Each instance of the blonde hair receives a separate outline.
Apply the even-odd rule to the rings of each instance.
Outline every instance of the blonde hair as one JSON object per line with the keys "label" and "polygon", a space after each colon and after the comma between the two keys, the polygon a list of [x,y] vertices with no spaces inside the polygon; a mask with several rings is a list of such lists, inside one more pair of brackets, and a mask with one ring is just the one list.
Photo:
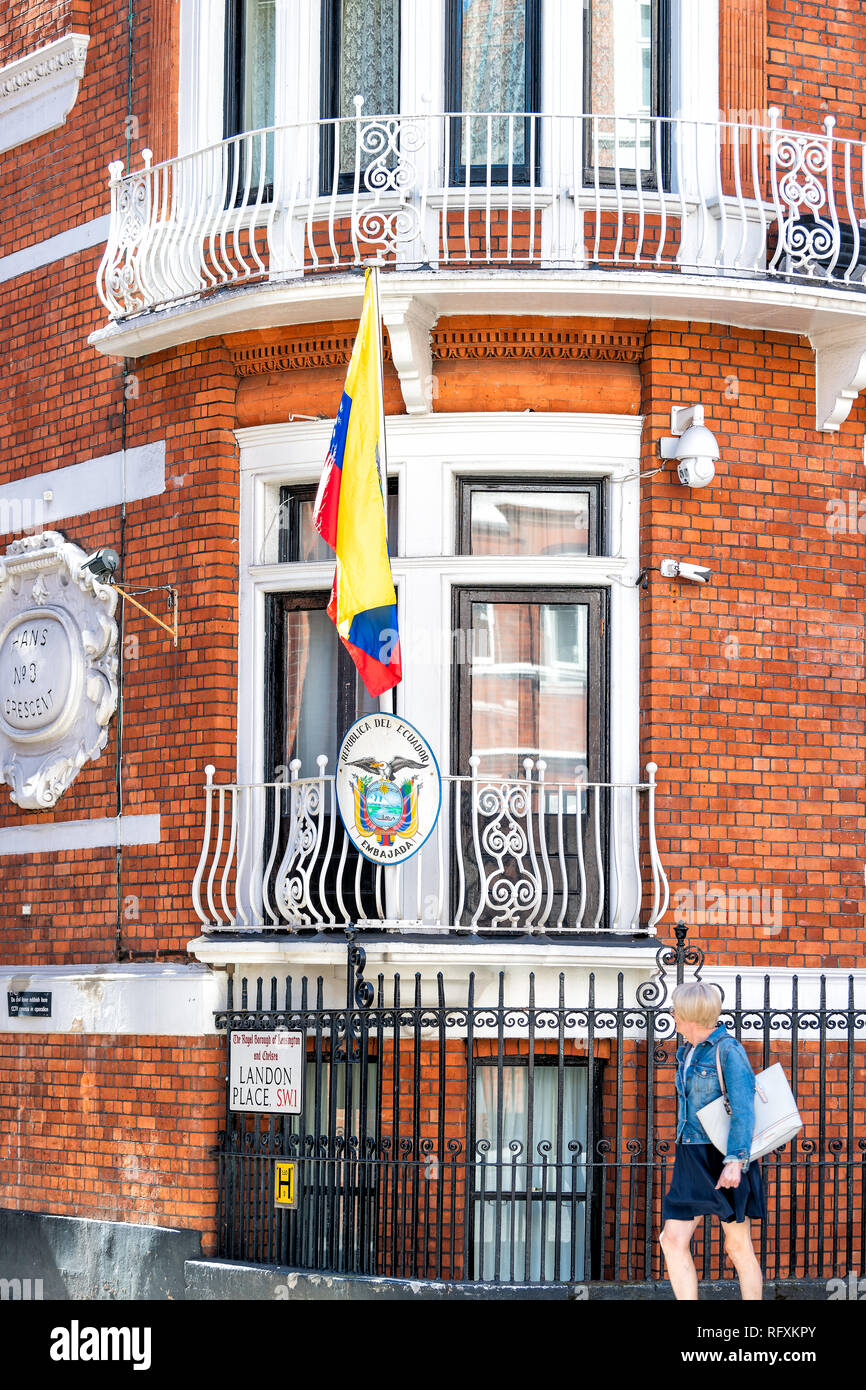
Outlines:
{"label": "blonde hair", "polygon": [[681,1018],[697,1024],[701,1027],[715,1027],[721,1011],[721,997],[717,988],[699,981],[677,985],[671,996],[671,1004]]}

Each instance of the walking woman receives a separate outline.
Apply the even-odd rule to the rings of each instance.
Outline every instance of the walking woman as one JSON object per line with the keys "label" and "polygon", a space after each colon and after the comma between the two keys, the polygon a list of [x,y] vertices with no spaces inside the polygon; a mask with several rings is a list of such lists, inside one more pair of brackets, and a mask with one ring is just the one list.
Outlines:
{"label": "walking woman", "polygon": [[[718,1022],[722,999],[715,988],[698,981],[678,986],[672,994],[673,1021],[686,1042],[677,1049],[676,1085],[678,1106],[675,1162],[670,1186],[663,1203],[663,1227],[660,1238],[668,1274],[676,1299],[693,1301],[698,1299],[698,1280],[690,1246],[695,1229],[705,1215],[717,1215],[721,1221],[726,1252],[737,1272],[742,1300],[756,1301],[762,1299],[762,1274],[752,1243],[750,1220],[764,1220],[767,1212],[759,1161],[749,1162],[754,1122],[755,1078],[745,1050]],[[722,1094],[717,1068],[717,1050],[732,1111],[726,1154],[722,1155],[708,1139],[696,1112]]]}

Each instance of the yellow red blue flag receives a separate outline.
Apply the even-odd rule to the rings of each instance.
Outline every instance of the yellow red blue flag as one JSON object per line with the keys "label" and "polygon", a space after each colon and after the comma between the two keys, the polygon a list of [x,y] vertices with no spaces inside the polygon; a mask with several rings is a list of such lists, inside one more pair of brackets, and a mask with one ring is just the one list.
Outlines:
{"label": "yellow red blue flag", "polygon": [[395,594],[388,551],[385,507],[379,462],[384,456],[380,403],[381,342],[371,270],[367,270],[361,319],[315,503],[314,527],[336,554],[336,566],[328,612],[369,693],[375,696],[395,686],[403,679]]}

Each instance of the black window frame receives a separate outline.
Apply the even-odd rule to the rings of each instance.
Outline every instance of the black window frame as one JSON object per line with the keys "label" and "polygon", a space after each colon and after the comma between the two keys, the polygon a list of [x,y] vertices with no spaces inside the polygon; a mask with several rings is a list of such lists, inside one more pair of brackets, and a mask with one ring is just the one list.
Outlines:
{"label": "black window frame", "polygon": [[455,775],[466,775],[472,750],[472,707],[471,664],[459,650],[460,642],[471,629],[471,607],[473,603],[568,604],[585,601],[590,609],[588,626],[587,715],[588,781],[605,783],[608,779],[610,694],[609,686],[610,646],[608,639],[610,590],[607,586],[564,584],[536,584],[456,582],[452,588],[452,628],[455,648],[451,665],[451,705],[456,715],[452,723],[452,765]]}
{"label": "black window frame", "polygon": [[[244,72],[246,57],[246,0],[226,0],[225,13],[224,81],[223,94],[223,139],[228,140],[245,133],[242,120],[243,106]],[[231,192],[235,179],[235,151],[230,151],[226,161],[225,206],[239,206],[244,202],[243,189],[245,178],[242,158],[238,160],[237,177],[237,189],[232,199]],[[271,181],[262,187],[261,201],[266,204],[272,203],[274,187]],[[251,183],[248,202],[257,202],[258,192]],[[272,147],[272,137],[267,138]]]}
{"label": "black window frame", "polygon": [[[590,500],[590,521],[588,549],[586,556],[573,556],[568,558],[581,559],[603,556],[607,551],[605,503],[606,495],[604,479],[590,479],[558,478],[554,475],[528,479],[524,476],[508,475],[468,475],[458,476],[455,549],[458,555],[471,556],[471,497],[474,492],[513,492],[542,493],[550,491],[563,492],[588,493]],[[526,555],[514,557],[519,560],[545,558]]]}
{"label": "black window frame", "polygon": [[[586,601],[589,607],[587,661],[587,782],[604,784],[609,781],[610,753],[610,590],[607,586],[566,584],[535,584],[531,582],[522,584],[460,582],[452,585],[452,623],[453,645],[451,664],[451,763],[454,776],[468,776],[472,746],[472,665],[466,654],[466,634],[472,631],[471,608],[474,603],[572,604]],[[469,797],[462,800],[462,825],[455,814],[450,828],[452,863],[460,851],[457,838],[463,836],[462,858],[466,868],[466,893],[471,896],[475,871],[468,817]],[[609,882],[609,791],[602,796],[601,843],[605,881]],[[598,931],[601,937],[608,939],[609,895],[605,894],[603,912]],[[599,891],[592,860],[585,854],[590,895]],[[458,885],[451,883],[451,910],[455,911]],[[501,928],[502,939],[514,939],[513,929]],[[485,935],[497,940],[497,934],[485,925]],[[591,830],[588,817],[584,833],[588,836]]]}
{"label": "black window frame", "polygon": [[[671,0],[652,0],[651,23],[651,42],[656,58],[652,71],[651,117],[668,117],[671,113]],[[597,115],[591,110],[591,41],[590,8],[592,0],[583,0],[582,30],[583,34],[583,108],[584,112],[583,159],[583,181],[585,186],[616,186],[615,170],[603,168],[596,172],[593,160],[593,136],[591,116]],[[671,146],[670,121],[663,121],[661,136],[661,172],[657,167],[657,146],[652,140],[650,166],[646,171],[632,171],[625,169],[619,170],[619,187],[637,188],[637,172],[640,172],[640,187],[650,190],[658,187],[660,173],[663,187],[670,189]]]}
{"label": "black window frame", "polygon": [[[446,0],[445,73],[445,112],[462,113],[462,41],[463,29],[462,0]],[[524,150],[530,150],[530,114],[540,114],[540,0],[526,0],[526,57],[524,83],[525,103]],[[451,122],[449,168],[445,171],[451,187],[465,185],[467,170],[460,158],[462,139],[462,114],[454,114]],[[535,156],[533,163],[513,164],[511,171],[512,184],[538,184],[541,159],[540,123],[536,122]],[[487,167],[485,163],[469,165],[469,184],[487,184]],[[492,184],[508,184],[509,172],[507,165],[490,165],[490,180]]]}
{"label": "black window frame", "polygon": [[[285,646],[280,625],[286,611],[325,610],[330,597],[330,590],[311,589],[268,592],[265,597],[264,714],[264,781],[291,784],[286,774],[296,749],[286,747],[287,716],[285,671],[282,665]],[[359,676],[353,660],[334,629],[334,639],[338,645],[337,668],[337,697],[334,710],[337,748],[356,717]],[[355,849],[349,849],[349,859],[360,858],[362,862],[360,891],[368,912],[375,916],[374,865]],[[284,793],[279,793],[282,820],[268,890],[273,901],[276,876],[288,842],[288,820],[283,802]],[[267,799],[262,843],[266,862],[274,841],[275,800]],[[311,768],[302,769],[302,775],[308,777],[316,775]],[[330,864],[331,873],[335,871],[338,861],[335,857]],[[392,691],[392,712],[396,708]]]}
{"label": "black window frame", "polygon": [[[477,1072],[480,1067],[523,1067],[530,1074],[529,1085],[536,1069],[580,1068],[587,1072],[587,1121],[592,1116],[592,1141],[595,1148],[604,1136],[604,1098],[605,1058],[594,1058],[591,1070],[587,1056],[559,1056],[544,1052],[500,1053],[480,1056],[473,1050],[468,1069],[468,1086],[470,1105],[470,1154],[471,1158],[470,1223],[468,1251],[472,1279],[482,1276],[476,1267],[477,1202],[497,1197],[496,1192],[485,1194],[477,1186],[478,1161],[476,1153],[477,1135]],[[588,1197],[591,1203],[589,1267],[591,1280],[601,1278],[601,1242],[603,1218],[603,1167],[590,1152],[588,1142],[585,1154],[587,1169],[586,1192],[578,1197],[561,1192],[559,1203],[584,1207]],[[534,1200],[539,1202],[543,1211],[545,1206],[557,1201],[557,1193],[536,1194],[525,1189],[514,1197],[503,1188],[500,1200],[512,1202]],[[535,1167],[541,1167],[541,1159],[536,1155]],[[555,1270],[553,1282],[559,1282],[559,1272]],[[584,1274],[575,1271],[577,1280],[582,1281]]]}
{"label": "black window frame", "polygon": [[[299,504],[315,500],[319,484],[288,484],[280,486],[278,504],[278,564],[312,563],[300,559],[299,552],[300,529],[299,520]],[[394,558],[399,555],[399,512],[395,509],[395,528],[389,529],[388,544],[390,557]],[[397,498],[399,494],[397,478],[388,478],[387,483],[388,499]]]}
{"label": "black window frame", "polygon": [[[320,113],[323,124],[320,131],[319,152],[319,187],[321,197],[334,192],[334,175],[337,144],[337,123],[340,113],[340,100],[341,26],[342,0],[321,0],[320,37]],[[403,0],[398,1],[398,32],[397,113],[361,112],[368,116],[399,113],[401,96],[401,66],[399,61],[401,36]],[[354,191],[357,170],[340,171],[335,189],[338,194]]]}

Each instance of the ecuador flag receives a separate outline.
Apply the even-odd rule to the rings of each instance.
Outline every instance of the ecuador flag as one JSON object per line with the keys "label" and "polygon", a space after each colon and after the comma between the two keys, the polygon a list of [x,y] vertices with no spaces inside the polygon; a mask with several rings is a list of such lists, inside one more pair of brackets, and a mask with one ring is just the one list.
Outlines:
{"label": "ecuador flag", "polygon": [[380,401],[381,339],[376,310],[372,274],[368,268],[360,324],[315,503],[314,527],[336,554],[336,566],[328,612],[370,695],[376,696],[401,682],[402,674],[395,594],[387,545],[385,503],[379,469],[384,443],[380,438]]}

